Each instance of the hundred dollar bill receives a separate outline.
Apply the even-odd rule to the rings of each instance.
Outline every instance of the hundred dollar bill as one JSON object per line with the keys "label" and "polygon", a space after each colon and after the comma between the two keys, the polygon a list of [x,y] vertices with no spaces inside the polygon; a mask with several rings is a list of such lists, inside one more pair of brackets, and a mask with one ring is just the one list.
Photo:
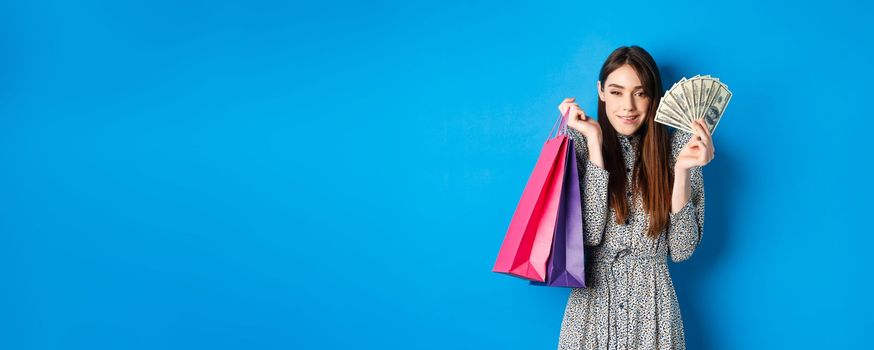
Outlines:
{"label": "hundred dollar bill", "polygon": [[671,94],[666,94],[664,98],[661,100],[660,107],[666,115],[670,116],[674,120],[678,122],[679,124],[684,126],[684,128],[688,128],[689,122],[685,115]]}
{"label": "hundred dollar bill", "polygon": [[723,84],[720,84],[717,90],[711,105],[709,105],[703,119],[707,125],[711,134],[713,133],[717,125],[718,125],[731,98],[732,94]]}
{"label": "hundred dollar bill", "polygon": [[699,97],[700,99],[701,85],[701,80],[698,75],[691,80],[691,88],[693,95],[691,99],[692,103],[692,119],[696,119],[699,114],[700,106],[700,102]]}
{"label": "hundred dollar bill", "polygon": [[706,111],[708,105],[707,101],[708,102],[713,89],[714,84],[714,80],[710,79],[703,79],[702,82],[702,94],[700,99],[701,103],[701,107],[702,107],[697,116],[697,118],[701,119]]}
{"label": "hundred dollar bill", "polygon": [[702,118],[712,134],[721,119],[731,97],[731,93],[725,84],[718,79],[709,75],[696,75],[689,79],[684,77],[679,81],[673,84],[660,100],[655,117],[656,122],[692,133],[696,133],[693,123]]}

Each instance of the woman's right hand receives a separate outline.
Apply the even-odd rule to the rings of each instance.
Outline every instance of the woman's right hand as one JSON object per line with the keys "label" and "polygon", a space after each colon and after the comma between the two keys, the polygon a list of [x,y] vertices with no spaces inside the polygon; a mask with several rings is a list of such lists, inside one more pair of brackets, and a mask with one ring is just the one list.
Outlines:
{"label": "woman's right hand", "polygon": [[559,110],[564,116],[570,108],[570,112],[567,115],[567,126],[579,132],[584,136],[585,136],[588,142],[595,142],[600,145],[602,137],[602,131],[597,121],[586,115],[584,110],[575,102],[575,98],[566,98],[558,107]]}

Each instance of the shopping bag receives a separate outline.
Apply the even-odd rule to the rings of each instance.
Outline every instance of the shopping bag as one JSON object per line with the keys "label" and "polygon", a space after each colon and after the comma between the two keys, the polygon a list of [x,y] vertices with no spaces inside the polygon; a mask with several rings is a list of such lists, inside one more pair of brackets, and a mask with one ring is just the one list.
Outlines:
{"label": "shopping bag", "polygon": [[[492,271],[507,274],[525,279],[543,282],[546,278],[546,264],[550,254],[559,208],[560,200],[566,169],[568,135],[559,133],[553,138],[548,138],[541,151],[539,158],[524,190],[508,229]],[[565,116],[561,115],[558,122],[560,131],[565,121]]]}
{"label": "shopping bag", "polygon": [[545,282],[529,281],[533,285],[544,286],[585,288],[585,249],[583,233],[584,223],[582,213],[580,182],[577,166],[577,158],[573,142],[568,140],[566,169],[557,222],[550,256],[547,262],[547,277]]}

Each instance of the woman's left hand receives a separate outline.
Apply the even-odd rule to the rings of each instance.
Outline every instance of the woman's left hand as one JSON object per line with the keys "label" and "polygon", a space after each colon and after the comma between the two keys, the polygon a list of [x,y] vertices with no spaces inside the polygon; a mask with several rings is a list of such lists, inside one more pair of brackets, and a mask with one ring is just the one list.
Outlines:
{"label": "woman's left hand", "polygon": [[675,171],[687,171],[693,167],[698,166],[703,166],[707,164],[714,158],[715,152],[712,138],[704,120],[700,119],[693,122],[692,125],[696,132],[680,152],[677,158],[675,166]]}

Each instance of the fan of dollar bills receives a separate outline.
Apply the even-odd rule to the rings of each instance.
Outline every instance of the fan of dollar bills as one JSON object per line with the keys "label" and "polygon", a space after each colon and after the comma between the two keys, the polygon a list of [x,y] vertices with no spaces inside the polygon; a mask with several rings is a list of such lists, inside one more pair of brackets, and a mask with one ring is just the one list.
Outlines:
{"label": "fan of dollar bills", "polygon": [[655,121],[687,132],[694,133],[692,124],[695,120],[703,119],[707,125],[711,134],[712,134],[719,122],[732,95],[727,86],[716,78],[709,75],[697,75],[689,79],[683,78],[669,89],[662,98],[656,113]]}

